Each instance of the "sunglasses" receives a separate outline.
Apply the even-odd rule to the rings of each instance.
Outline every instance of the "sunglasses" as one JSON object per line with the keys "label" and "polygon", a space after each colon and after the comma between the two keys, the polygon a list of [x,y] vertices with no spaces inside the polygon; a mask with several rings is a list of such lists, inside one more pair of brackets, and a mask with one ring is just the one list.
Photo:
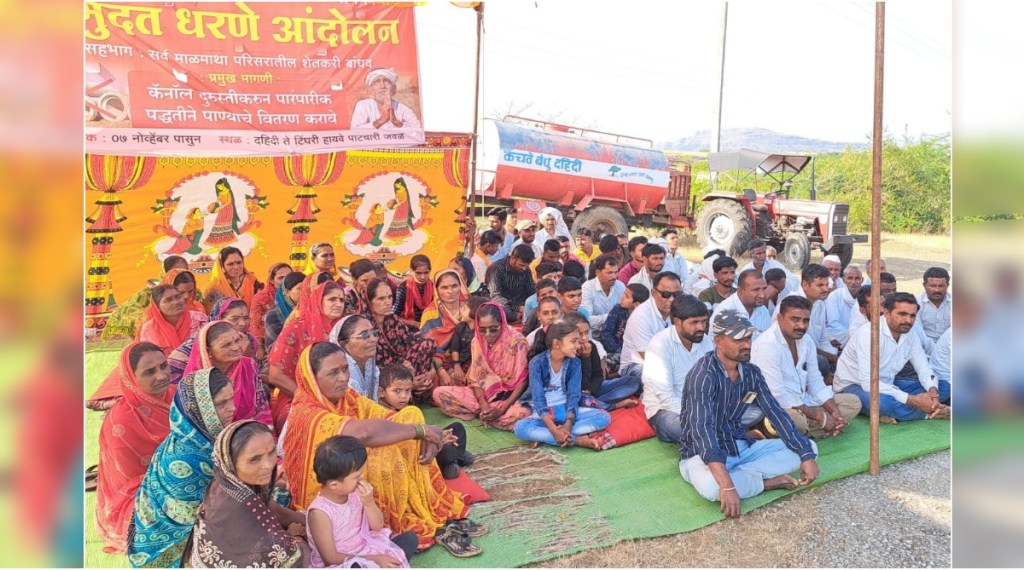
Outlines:
{"label": "sunglasses", "polygon": [[683,292],[679,291],[671,291],[673,292],[659,290],[657,289],[652,289],[656,292],[660,294],[663,299],[668,299],[673,298],[677,296]]}
{"label": "sunglasses", "polygon": [[496,333],[500,331],[500,325],[496,325],[488,327],[480,327],[479,329],[482,334],[492,334]]}
{"label": "sunglasses", "polygon": [[377,331],[372,329],[370,329],[357,334],[353,335],[353,339],[354,338],[362,340],[367,340],[371,338],[377,338],[379,335]]}

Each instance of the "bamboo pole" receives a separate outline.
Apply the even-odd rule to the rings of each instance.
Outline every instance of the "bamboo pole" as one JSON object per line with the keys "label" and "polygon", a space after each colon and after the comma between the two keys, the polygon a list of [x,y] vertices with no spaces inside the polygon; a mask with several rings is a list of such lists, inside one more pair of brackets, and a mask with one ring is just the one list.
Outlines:
{"label": "bamboo pole", "polygon": [[874,101],[874,119],[872,143],[872,181],[871,256],[872,261],[871,276],[873,286],[869,305],[871,322],[870,371],[870,450],[869,472],[876,477],[879,473],[879,355],[880,330],[879,326],[880,314],[880,241],[883,122],[884,39],[885,17],[885,2],[876,2]]}
{"label": "bamboo pole", "polygon": [[467,196],[467,220],[473,222],[469,225],[474,231],[466,231],[466,242],[463,249],[467,255],[472,252],[475,229],[475,217],[477,177],[477,156],[479,141],[479,123],[480,85],[482,50],[482,39],[484,15],[484,2],[480,2],[474,8],[476,15],[476,49],[474,97],[473,131],[471,148],[469,186]]}

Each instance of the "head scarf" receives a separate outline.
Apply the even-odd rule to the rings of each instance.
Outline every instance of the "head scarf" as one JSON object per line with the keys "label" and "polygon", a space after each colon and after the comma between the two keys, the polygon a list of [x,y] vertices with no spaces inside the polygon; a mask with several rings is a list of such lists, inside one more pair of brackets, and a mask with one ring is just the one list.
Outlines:
{"label": "head scarf", "polygon": [[296,319],[301,316],[303,307],[309,308],[310,299],[318,287],[317,281],[319,277],[323,272],[318,271],[306,276],[300,285],[299,300],[295,305],[286,322]]}
{"label": "head scarf", "polygon": [[[421,321],[422,326],[420,332],[429,338],[433,339],[439,352],[446,352],[460,320],[460,316],[451,314],[444,306],[439,296],[438,296],[433,306],[427,309],[423,313]],[[457,277],[460,287],[460,300],[464,300],[465,286],[459,273],[452,269],[445,269],[436,274],[433,282],[435,289],[439,286],[442,277],[449,274]]]}
{"label": "head scarf", "polygon": [[[346,350],[345,354],[349,365],[350,376],[349,387],[365,397],[377,402],[379,397],[378,391],[379,385],[379,368],[376,363],[376,354],[372,355],[361,368],[356,360]],[[329,335],[329,342],[341,346],[340,332],[346,321],[350,318],[358,316],[364,318],[368,318],[361,315],[347,315],[337,322]]]}
{"label": "head scarf", "polygon": [[146,393],[139,384],[130,362],[131,351],[140,343],[134,342],[122,349],[118,368],[122,397],[111,407],[103,421],[99,436],[100,455],[96,510],[96,519],[98,531],[108,548],[118,552],[125,552],[127,531],[132,516],[135,496],[150,463],[153,453],[169,433],[169,420],[170,404],[174,394],[173,386],[159,397]]}
{"label": "head scarf", "polygon": [[256,288],[258,281],[254,274],[250,271],[246,269],[243,275],[241,285],[237,293],[233,288],[228,278],[225,273],[220,261],[214,264],[210,281],[207,286],[206,292],[204,296],[206,299],[237,296],[246,302],[247,305],[251,305],[253,297],[256,293]]}
{"label": "head scarf", "polygon": [[[157,301],[151,301],[144,311],[142,322],[136,332],[136,341],[145,340],[153,343],[161,347],[166,355],[190,338],[192,332],[192,313],[187,306],[176,324],[170,324],[159,309]],[[146,334],[144,339],[142,334],[145,329]]]}
{"label": "head scarf", "polygon": [[719,255],[714,255],[702,260],[700,268],[699,277],[707,280],[712,283],[716,283],[715,273],[713,269],[713,262],[718,259]]}
{"label": "head scarf", "polygon": [[[482,285],[477,276],[473,263],[467,258],[463,256],[460,256],[453,258],[462,268],[467,277],[464,285],[468,293],[475,293]],[[485,255],[482,257],[489,262],[489,261]]]}
{"label": "head scarf", "polygon": [[549,214],[555,216],[555,235],[561,235],[567,237],[569,240],[570,251],[575,250],[576,246],[575,241],[566,224],[561,213],[558,209],[551,207],[546,207],[539,212],[538,217],[538,238],[545,238],[541,242],[546,241],[546,239],[554,239],[547,232],[545,223],[545,219]]}
{"label": "head scarf", "polygon": [[475,318],[475,335],[471,345],[472,357],[468,378],[484,389],[485,397],[490,398],[500,393],[512,391],[528,377],[528,357],[529,345],[523,335],[508,325],[504,312],[499,304],[489,301],[480,306],[493,305],[499,309],[501,328],[498,338],[493,346],[489,346],[480,333],[480,309]]}
{"label": "head scarf", "polygon": [[406,292],[403,306],[400,314],[401,318],[410,320],[415,318],[415,312],[418,308],[421,311],[425,310],[435,302],[435,286],[433,282],[429,280],[425,283],[423,294],[419,290],[420,285],[417,282],[414,275],[409,275],[405,281]]}
{"label": "head scarf", "polygon": [[[198,286],[193,279],[193,283],[196,284],[196,289],[192,299],[189,298],[186,310],[192,310],[205,313],[205,310],[203,306],[199,301],[200,293]],[[192,273],[186,269],[173,269],[164,275],[159,284],[161,284],[174,286],[174,280],[182,273]]]}
{"label": "head scarf", "polygon": [[366,86],[369,87],[377,77],[383,77],[388,80],[394,85],[397,86],[398,76],[394,68],[377,68],[370,71],[366,77],[365,82]]}
{"label": "head scarf", "polygon": [[[233,399],[235,404],[234,420],[249,419],[256,419],[270,425],[272,421],[268,407],[259,405],[259,393],[262,389],[261,382],[258,377],[258,365],[252,358],[243,355],[224,372],[230,378],[234,391]],[[211,321],[202,327],[196,336],[188,361],[182,373],[187,374],[203,369],[215,367],[208,346],[208,335],[214,324],[223,321]]]}
{"label": "head scarf", "polygon": [[[274,297],[276,306],[280,310],[283,320],[287,320],[291,314],[296,304],[288,297],[287,291],[285,288],[285,283],[283,282],[278,286]],[[302,287],[304,283],[300,283],[295,286]]]}
{"label": "head scarf", "polygon": [[[241,300],[240,298],[228,296],[217,300],[214,304],[209,316],[213,320],[222,320],[231,303]],[[248,304],[246,302],[247,307],[248,309]]]}
{"label": "head scarf", "polygon": [[287,533],[269,507],[271,486],[252,487],[237,477],[230,451],[231,438],[244,426],[255,420],[245,420],[231,423],[218,435],[214,445],[214,480],[197,514],[190,564],[197,567],[297,567],[305,565],[298,539]]}
{"label": "head scarf", "polygon": [[192,533],[195,514],[213,477],[213,439],[224,429],[214,406],[209,380],[211,368],[204,368],[184,377],[179,384],[170,411],[170,434],[156,450],[136,497],[132,524],[128,534],[128,557],[133,567],[180,567],[188,540]]}
{"label": "head scarf", "polygon": [[303,271],[307,275],[325,272],[329,273],[334,280],[338,279],[340,275],[336,265],[332,265],[330,269],[326,271],[319,269],[315,264],[314,259],[319,252],[320,249],[326,246],[333,249],[333,245],[329,242],[318,242],[311,247],[309,253],[306,265]]}

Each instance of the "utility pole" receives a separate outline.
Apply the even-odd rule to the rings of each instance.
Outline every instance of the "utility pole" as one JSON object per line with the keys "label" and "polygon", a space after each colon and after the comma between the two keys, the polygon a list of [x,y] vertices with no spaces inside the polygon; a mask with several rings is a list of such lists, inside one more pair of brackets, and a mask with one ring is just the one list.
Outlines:
{"label": "utility pole", "polygon": [[872,293],[869,300],[871,333],[870,354],[870,387],[869,430],[870,434],[869,473],[878,476],[880,461],[879,423],[880,422],[879,399],[880,315],[880,237],[883,125],[884,38],[885,32],[885,2],[876,2],[875,44],[874,109],[874,119],[872,145],[871,260]]}
{"label": "utility pole", "polygon": [[718,82],[719,91],[714,111],[714,116],[713,129],[711,135],[710,148],[711,152],[720,152],[720,146],[722,106],[724,88],[724,76],[725,66],[728,2],[724,0],[721,4],[720,23],[719,53]]}

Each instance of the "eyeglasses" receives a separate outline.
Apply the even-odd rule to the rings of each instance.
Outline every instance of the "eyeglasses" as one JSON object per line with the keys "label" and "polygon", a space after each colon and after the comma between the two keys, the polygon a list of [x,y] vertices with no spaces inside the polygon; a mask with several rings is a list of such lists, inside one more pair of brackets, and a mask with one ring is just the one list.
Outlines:
{"label": "eyeglasses", "polygon": [[354,338],[361,340],[367,340],[371,338],[376,338],[380,335],[376,330],[372,329],[367,330],[357,334],[353,335],[353,339]]}
{"label": "eyeglasses", "polygon": [[500,325],[496,325],[488,327],[479,327],[480,332],[483,334],[492,334],[496,333],[500,331]]}
{"label": "eyeglasses", "polygon": [[663,299],[668,299],[673,298],[677,296],[683,292],[679,291],[664,291],[656,289],[652,289],[656,292],[660,294]]}

